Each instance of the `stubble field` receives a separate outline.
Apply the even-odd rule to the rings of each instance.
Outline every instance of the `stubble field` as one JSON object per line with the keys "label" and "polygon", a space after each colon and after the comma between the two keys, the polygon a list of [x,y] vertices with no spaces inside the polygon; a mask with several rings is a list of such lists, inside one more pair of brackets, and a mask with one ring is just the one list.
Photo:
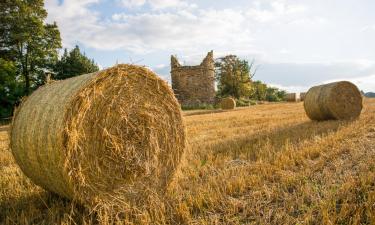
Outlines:
{"label": "stubble field", "polygon": [[187,128],[188,146],[184,159],[174,181],[165,195],[157,199],[152,199],[141,209],[132,209],[117,218],[111,218],[107,213],[91,213],[76,203],[63,199],[36,186],[24,176],[14,161],[8,146],[8,126],[0,126],[0,224],[109,224],[113,222],[143,224],[375,224],[375,100],[366,99],[361,117],[357,120],[349,122],[332,121],[320,122],[312,122],[305,115],[302,103],[289,103],[261,105],[229,111],[190,111],[184,113]]}

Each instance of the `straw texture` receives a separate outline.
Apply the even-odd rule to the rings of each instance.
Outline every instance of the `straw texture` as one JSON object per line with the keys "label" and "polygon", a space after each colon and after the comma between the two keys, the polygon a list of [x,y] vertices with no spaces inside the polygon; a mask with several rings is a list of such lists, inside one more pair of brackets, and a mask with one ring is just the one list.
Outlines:
{"label": "straw texture", "polygon": [[185,132],[179,104],[167,84],[146,68],[132,65],[121,65],[96,73],[88,74],[45,85],[33,93],[18,109],[13,120],[11,135],[11,146],[13,154],[22,171],[35,183],[48,190],[71,199],[74,199],[92,208],[100,204],[135,203],[146,197],[148,193],[162,193],[170,181],[183,153],[185,146]]}
{"label": "straw texture", "polygon": [[289,102],[296,102],[300,100],[300,96],[299,93],[287,93],[285,97],[285,100]]}
{"label": "straw texture", "polygon": [[221,100],[221,108],[225,110],[229,110],[237,108],[236,107],[236,102],[233,98],[227,97],[229,98],[225,98]]}
{"label": "straw texture", "polygon": [[356,118],[360,116],[363,107],[362,102],[362,96],[360,92],[357,87],[353,84],[349,82],[345,81],[341,81],[324,85],[312,87],[307,93],[305,97],[304,103],[304,107],[307,115],[310,119],[315,120],[328,120],[332,119],[341,120],[347,120]]}

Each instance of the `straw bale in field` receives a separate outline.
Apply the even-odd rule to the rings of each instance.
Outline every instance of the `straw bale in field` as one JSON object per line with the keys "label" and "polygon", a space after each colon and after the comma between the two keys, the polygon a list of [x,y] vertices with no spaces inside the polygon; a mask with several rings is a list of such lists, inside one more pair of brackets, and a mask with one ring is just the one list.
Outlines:
{"label": "straw bale in field", "polygon": [[225,98],[221,100],[221,108],[225,110],[235,109],[236,107],[236,102],[233,98],[229,97],[227,98]]}
{"label": "straw bale in field", "polygon": [[138,202],[150,192],[163,193],[171,179],[183,153],[185,145],[185,132],[179,105],[168,85],[147,68],[131,65],[119,65],[112,68],[95,73],[83,75],[62,81],[53,82],[38,89],[19,107],[13,120],[11,135],[11,146],[13,154],[22,171],[37,185],[65,197],[76,200],[90,207],[94,207],[98,204],[117,200],[126,203]]}
{"label": "straw bale in field", "polygon": [[285,97],[285,100],[289,102],[296,102],[300,100],[300,96],[299,93],[287,93]]}
{"label": "straw bale in field", "polygon": [[344,120],[357,118],[361,113],[363,105],[362,104],[362,96],[360,92],[357,87],[353,84],[347,81],[337,82],[313,87],[308,91],[305,97],[304,106],[306,112],[308,117],[313,120],[327,120],[331,119]]}

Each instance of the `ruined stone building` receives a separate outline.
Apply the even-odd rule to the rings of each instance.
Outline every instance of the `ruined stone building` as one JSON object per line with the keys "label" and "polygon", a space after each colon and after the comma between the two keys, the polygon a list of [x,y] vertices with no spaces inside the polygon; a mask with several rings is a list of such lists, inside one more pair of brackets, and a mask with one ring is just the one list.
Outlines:
{"label": "ruined stone building", "polygon": [[208,54],[201,64],[196,66],[181,66],[178,60],[175,56],[171,56],[171,69],[172,87],[176,96],[182,106],[191,106],[203,104],[213,104],[215,100],[215,85],[214,68],[214,64],[213,51],[208,53]]}

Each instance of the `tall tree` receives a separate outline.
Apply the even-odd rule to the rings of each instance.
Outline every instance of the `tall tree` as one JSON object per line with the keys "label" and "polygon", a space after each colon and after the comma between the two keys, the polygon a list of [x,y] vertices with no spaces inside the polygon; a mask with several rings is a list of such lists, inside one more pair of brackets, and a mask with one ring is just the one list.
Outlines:
{"label": "tall tree", "polygon": [[26,95],[30,93],[32,89],[43,83],[45,71],[51,70],[58,58],[58,49],[61,48],[61,40],[59,31],[56,23],[48,24],[44,22],[47,16],[43,0],[0,0],[0,52],[3,59],[14,61],[18,72],[22,75],[21,80],[24,84],[24,92]]}
{"label": "tall tree", "polygon": [[218,84],[218,96],[231,96],[236,98],[247,97],[251,94],[251,87],[252,79],[254,75],[251,71],[254,63],[250,64],[245,60],[240,60],[237,56],[233,55],[229,55],[218,59],[215,64],[216,70],[216,77]]}
{"label": "tall tree", "polygon": [[57,79],[64,79],[75,76],[79,75],[98,71],[99,69],[97,65],[93,60],[88,58],[85,54],[82,54],[78,46],[77,46],[68,53],[67,49],[65,49],[63,54],[61,58],[57,63],[55,67],[55,72],[56,74],[54,78]]}
{"label": "tall tree", "polygon": [[286,94],[286,92],[277,88],[268,86],[268,85],[260,81],[254,81],[252,84],[252,92],[250,96],[251,99],[261,101],[278,102],[283,100]]}
{"label": "tall tree", "polygon": [[12,61],[8,61],[4,59],[0,58],[0,118],[11,117],[14,106],[16,104],[23,94],[22,87],[18,81],[17,83],[17,70],[15,65]]}
{"label": "tall tree", "polygon": [[252,93],[250,97],[255,100],[263,101],[266,100],[267,94],[267,85],[263,83],[260,81],[254,81],[252,87]]}

